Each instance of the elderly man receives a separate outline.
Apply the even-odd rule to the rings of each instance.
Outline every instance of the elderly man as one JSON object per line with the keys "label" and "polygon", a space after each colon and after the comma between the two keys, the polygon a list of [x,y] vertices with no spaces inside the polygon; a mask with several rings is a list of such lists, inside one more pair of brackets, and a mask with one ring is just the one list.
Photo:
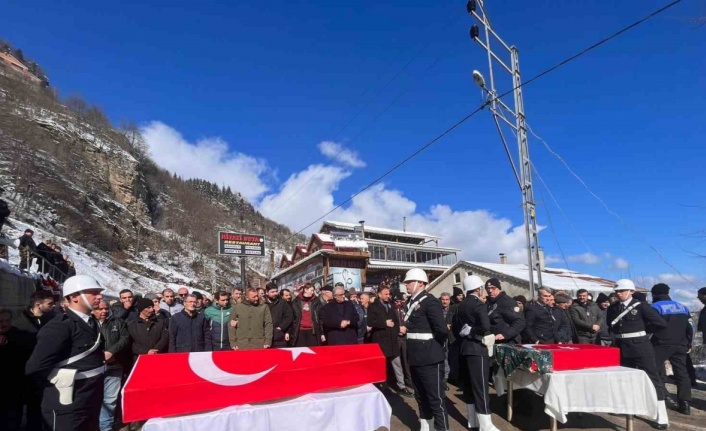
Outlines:
{"label": "elderly man", "polygon": [[608,296],[603,293],[599,293],[596,299],[596,303],[598,307],[598,318],[599,316],[598,324],[600,328],[597,335],[596,344],[604,346],[612,346],[612,338],[608,330],[608,326],[606,320],[606,311],[610,304]]}
{"label": "elderly man", "polygon": [[324,332],[329,346],[338,345],[357,344],[357,338],[358,314],[350,301],[346,301],[344,288],[339,286],[334,288],[333,295],[334,300],[323,306],[321,313]]}
{"label": "elderly man", "polygon": [[151,354],[164,353],[168,350],[169,342],[169,334],[166,320],[155,318],[154,306],[153,302],[145,298],[139,298],[136,304],[136,308],[139,312],[138,319],[127,322],[128,330],[130,335],[133,358],[133,362],[137,360],[138,356],[142,354]]}
{"label": "elderly man", "polygon": [[206,319],[203,313],[197,312],[197,297],[193,294],[189,294],[184,301],[184,310],[172,317],[169,326],[169,353],[184,352],[200,352],[210,350],[211,346],[211,334],[208,329]]}
{"label": "elderly man", "polygon": [[182,287],[178,289],[177,294],[177,301],[183,304],[184,301],[189,292],[188,288],[184,287]]}
{"label": "elderly man", "polygon": [[176,294],[171,288],[167,288],[162,291],[162,298],[160,304],[160,309],[165,311],[171,316],[176,314],[183,310],[183,305],[176,300]]}
{"label": "elderly man", "polygon": [[272,345],[273,333],[273,326],[271,314],[267,305],[260,303],[258,291],[253,288],[247,288],[245,292],[245,297],[242,303],[235,305],[230,315],[229,338],[232,349],[237,350],[260,349],[267,349]]}
{"label": "elderly man", "polygon": [[104,382],[103,399],[99,420],[100,431],[113,431],[116,405],[121,386],[122,378],[127,366],[129,371],[130,357],[129,347],[130,337],[125,323],[109,315],[109,307],[105,301],[101,301],[98,308],[92,314],[98,323],[102,339],[106,364],[106,370]]}
{"label": "elderly man", "polygon": [[554,295],[555,301],[555,305],[553,309],[554,314],[559,324],[559,343],[573,343],[577,342],[577,332],[569,314],[569,310],[573,302],[567,293],[558,293]]}

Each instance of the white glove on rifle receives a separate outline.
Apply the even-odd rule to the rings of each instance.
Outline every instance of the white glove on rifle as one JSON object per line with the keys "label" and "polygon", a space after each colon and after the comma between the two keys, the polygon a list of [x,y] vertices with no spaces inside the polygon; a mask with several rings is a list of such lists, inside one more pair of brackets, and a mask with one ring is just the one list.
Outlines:
{"label": "white glove on rifle", "polygon": [[464,324],[464,325],[458,334],[462,337],[467,337],[471,334],[472,328],[466,324]]}

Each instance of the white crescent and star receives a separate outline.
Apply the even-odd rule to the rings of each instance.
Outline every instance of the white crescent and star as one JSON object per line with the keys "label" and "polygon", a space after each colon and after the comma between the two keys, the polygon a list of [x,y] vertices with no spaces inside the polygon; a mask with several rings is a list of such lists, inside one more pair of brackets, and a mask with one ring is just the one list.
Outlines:
{"label": "white crescent and star", "polygon": [[[275,369],[277,365],[261,372],[250,374],[238,374],[226,372],[218,367],[215,363],[212,356],[213,352],[194,352],[189,354],[188,362],[191,369],[195,374],[205,380],[218,385],[225,386],[240,386],[252,383],[262,378]],[[278,349],[290,351],[292,355],[292,361],[294,361],[302,354],[316,354],[310,348],[306,347]]]}

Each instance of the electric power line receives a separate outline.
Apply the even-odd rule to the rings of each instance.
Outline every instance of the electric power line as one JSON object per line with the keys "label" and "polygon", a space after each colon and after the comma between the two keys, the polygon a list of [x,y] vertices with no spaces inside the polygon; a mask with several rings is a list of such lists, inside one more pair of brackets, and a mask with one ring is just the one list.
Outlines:
{"label": "electric power line", "polygon": [[480,106],[424,145],[369,183],[360,190],[342,202],[295,233],[284,242],[287,243],[302,232],[351,201],[356,197],[376,184],[381,180],[412,159],[427,149],[464,123],[469,119],[482,110],[489,104],[511,93],[517,89],[527,85],[567,64],[643,23],[665,11],[681,2],[683,0],[675,0],[607,37],[601,40],[534,76],[528,80],[521,83],[517,86],[493,98],[490,98],[484,102]]}

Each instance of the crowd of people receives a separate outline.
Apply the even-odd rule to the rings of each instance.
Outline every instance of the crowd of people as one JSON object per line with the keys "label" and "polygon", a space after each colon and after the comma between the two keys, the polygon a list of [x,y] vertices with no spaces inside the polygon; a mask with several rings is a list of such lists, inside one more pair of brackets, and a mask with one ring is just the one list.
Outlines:
{"label": "crowd of people", "polygon": [[38,272],[50,275],[54,279],[62,283],[69,277],[76,275],[74,263],[70,260],[68,255],[62,253],[62,248],[51,239],[47,239],[37,245],[34,240],[34,231],[27,228],[19,239],[19,244],[18,248],[20,256],[19,270],[28,271],[36,261]]}
{"label": "crowd of people", "polygon": [[[687,359],[693,333],[687,308],[669,298],[669,287],[661,283],[652,287],[653,304],[648,304],[629,280],[620,280],[611,295],[599,294],[594,302],[588,292],[580,289],[574,298],[565,293],[541,289],[533,300],[506,295],[498,279],[481,280],[478,276],[467,276],[462,289],[441,293],[438,299],[427,291],[428,278],[422,269],[409,270],[402,284],[380,285],[375,293],[344,289],[342,284],[324,286],[317,292],[308,282],[292,292],[270,283],[264,288],[215,292],[212,298],[184,287],[140,296],[128,289],[120,291],[118,299],[107,304],[97,281],[86,275],[73,276],[65,281],[60,303],[48,290],[34,293],[27,308],[14,316],[8,309],[0,309],[0,356],[9,374],[8,386],[21,389],[18,395],[5,390],[0,401],[0,421],[9,430],[18,430],[25,411],[27,430],[93,430],[134,429],[141,424],[122,424],[118,396],[138,356],[153,354],[377,343],[387,361],[388,381],[378,386],[385,393],[417,399],[421,431],[450,429],[444,400],[449,380],[463,389],[467,404],[468,426],[483,431],[495,431],[490,414],[488,391],[491,380],[499,397],[505,392],[503,370],[492,363],[492,343],[590,343],[620,347],[622,365],[644,369],[667,406],[688,414],[691,394]],[[670,398],[664,388],[664,361],[671,361],[678,388],[677,401]],[[667,411],[661,412],[657,427],[664,429]],[[698,330],[706,330],[706,317],[701,317]],[[706,304],[706,287],[699,292],[699,298]]]}

